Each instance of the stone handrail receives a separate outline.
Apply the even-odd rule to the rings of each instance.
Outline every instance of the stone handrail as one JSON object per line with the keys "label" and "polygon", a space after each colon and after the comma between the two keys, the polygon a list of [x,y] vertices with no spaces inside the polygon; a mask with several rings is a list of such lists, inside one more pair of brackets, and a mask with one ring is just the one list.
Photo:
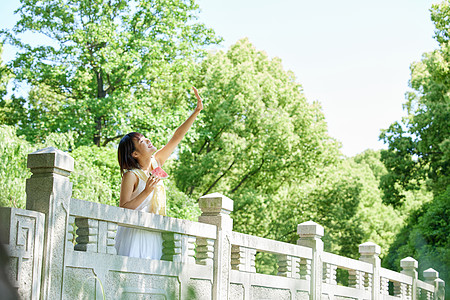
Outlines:
{"label": "stone handrail", "polygon": [[212,239],[216,239],[216,227],[212,225],[164,216],[123,208],[71,198],[70,215],[79,218],[84,218],[95,219],[115,223],[122,226],[144,229],[150,229],[161,232],[171,232],[183,234]]}
{"label": "stone handrail", "polygon": [[[12,281],[23,299],[130,299],[143,298],[182,299],[307,299],[315,300],[327,299],[425,299],[444,300],[444,284],[435,270],[429,269],[423,272],[424,281],[419,280],[417,272],[418,262],[412,258],[406,258],[401,261],[402,272],[398,273],[382,268],[379,256],[381,248],[370,242],[359,245],[360,259],[356,260],[325,252],[323,243],[324,227],[310,221],[298,225],[297,231],[299,238],[297,245],[293,245],[235,232],[230,214],[233,209],[233,200],[216,193],[201,197],[198,204],[202,212],[198,223],[80,200],[72,198],[72,186],[69,177],[75,163],[69,155],[54,148],[47,148],[28,155],[28,166],[33,174],[27,181],[27,209],[0,208],[0,228],[11,259],[9,267]],[[116,255],[114,241],[117,225],[161,232],[163,239],[163,255],[160,260],[150,260]],[[255,261],[257,252],[265,252],[277,256],[278,275],[256,274]],[[336,270],[341,269],[348,271],[348,286],[337,285]]]}

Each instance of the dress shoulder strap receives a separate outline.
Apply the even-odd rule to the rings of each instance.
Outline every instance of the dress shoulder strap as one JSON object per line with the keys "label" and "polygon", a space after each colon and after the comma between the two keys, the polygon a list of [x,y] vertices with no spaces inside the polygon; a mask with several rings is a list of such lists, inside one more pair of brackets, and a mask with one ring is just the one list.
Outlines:
{"label": "dress shoulder strap", "polygon": [[133,173],[139,178],[145,182],[148,180],[148,177],[143,170],[139,169],[132,169],[128,171]]}

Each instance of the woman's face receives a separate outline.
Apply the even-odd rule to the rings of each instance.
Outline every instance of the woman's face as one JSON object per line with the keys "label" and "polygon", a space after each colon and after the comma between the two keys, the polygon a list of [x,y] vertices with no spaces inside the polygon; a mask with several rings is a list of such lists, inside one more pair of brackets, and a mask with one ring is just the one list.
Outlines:
{"label": "woman's face", "polygon": [[136,159],[140,156],[150,156],[154,153],[156,152],[157,148],[153,146],[149,139],[143,136],[138,140],[134,139],[133,140],[133,144],[134,142],[135,149],[134,153],[136,154]]}

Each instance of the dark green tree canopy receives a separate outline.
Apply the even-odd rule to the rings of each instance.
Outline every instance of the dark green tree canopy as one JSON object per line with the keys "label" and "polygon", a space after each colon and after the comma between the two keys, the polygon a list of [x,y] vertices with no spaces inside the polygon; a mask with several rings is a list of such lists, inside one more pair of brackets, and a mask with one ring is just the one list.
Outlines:
{"label": "dark green tree canopy", "polygon": [[[187,79],[193,71],[194,62],[204,54],[204,46],[219,42],[212,31],[196,21],[197,4],[190,0],[173,1],[163,0],[150,1],[146,0],[132,1],[125,0],[99,1],[83,0],[79,1],[63,0],[21,0],[21,7],[15,12],[21,17],[12,30],[2,30],[7,42],[19,49],[17,56],[10,64],[18,83],[27,83],[32,89],[29,96],[15,95],[16,106],[22,106],[21,131],[39,138],[51,131],[65,132],[73,129],[80,134],[79,144],[105,144],[133,127],[137,130],[148,131],[149,120],[154,108],[149,102],[160,105],[163,95],[166,109],[186,105],[186,91],[190,85]],[[28,44],[21,41],[21,35],[30,32],[35,34],[38,42],[41,38],[45,44],[38,43]],[[40,122],[36,120],[36,116],[45,116]]]}

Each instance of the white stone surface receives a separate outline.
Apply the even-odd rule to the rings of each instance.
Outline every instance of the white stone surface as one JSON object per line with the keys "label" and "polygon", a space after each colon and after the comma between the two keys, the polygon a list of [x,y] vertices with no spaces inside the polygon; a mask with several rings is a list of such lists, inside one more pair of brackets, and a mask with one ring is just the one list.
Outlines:
{"label": "white stone surface", "polygon": [[[412,257],[401,260],[402,274],[381,268],[380,247],[370,242],[359,245],[360,261],[325,252],[322,240],[324,229],[320,224],[310,221],[298,225],[297,231],[299,235],[298,246],[234,232],[230,213],[233,209],[233,200],[218,193],[202,196],[199,202],[202,213],[197,223],[75,199],[71,199],[72,187],[68,177],[73,169],[73,160],[69,155],[54,148],[46,148],[30,154],[28,164],[33,174],[27,181],[27,210],[0,208],[0,229],[8,242],[11,257],[10,272],[24,299],[166,299],[303,299],[391,299],[386,290],[388,281],[394,282],[396,299],[406,299],[409,292],[414,300],[420,296],[417,291],[428,297],[443,300],[444,282],[438,278],[438,273],[431,269],[425,271],[424,276],[429,283],[417,280],[417,262]],[[163,246],[166,260],[148,260],[117,255],[112,251],[117,225],[162,232],[164,237]],[[255,269],[256,252],[267,252],[278,258],[278,276],[258,274]],[[350,287],[336,285],[336,272],[338,268],[348,270]],[[79,244],[73,245],[76,226]]]}

